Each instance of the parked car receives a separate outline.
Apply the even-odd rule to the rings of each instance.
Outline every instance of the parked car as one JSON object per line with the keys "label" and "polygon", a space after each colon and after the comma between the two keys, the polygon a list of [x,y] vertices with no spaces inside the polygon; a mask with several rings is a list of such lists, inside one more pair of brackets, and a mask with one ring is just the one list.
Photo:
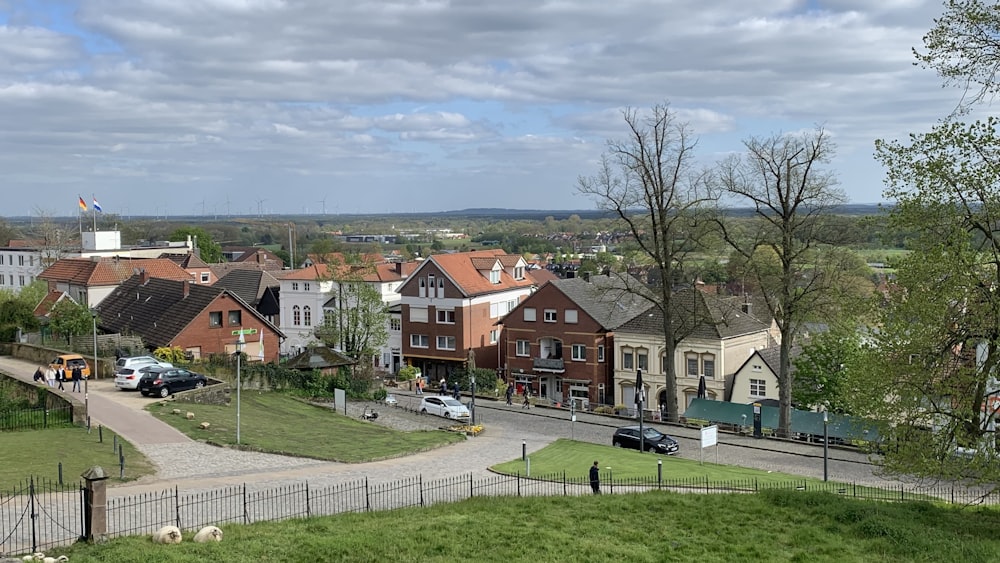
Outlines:
{"label": "parked car", "polygon": [[[679,448],[678,442],[673,438],[653,428],[645,427],[643,431],[643,444],[642,451],[652,452],[672,455],[677,453]],[[616,429],[612,439],[613,446],[640,450],[639,426],[628,426]]]}
{"label": "parked car", "polygon": [[90,366],[85,359],[79,354],[62,354],[55,357],[50,363],[51,368],[58,370],[61,367],[65,369],[67,379],[75,366],[80,366],[83,378],[89,378],[91,374]]}
{"label": "parked car", "polygon": [[449,397],[435,396],[427,396],[422,399],[419,410],[424,414],[431,414],[450,419],[461,420],[468,420],[471,416],[467,407],[457,400]]}
{"label": "parked car", "polygon": [[207,383],[207,378],[203,375],[182,368],[157,366],[144,368],[144,372],[137,387],[143,396],[155,395],[165,398],[174,393],[187,390],[204,387]]}
{"label": "parked car", "polygon": [[137,389],[140,380],[143,374],[143,369],[149,367],[155,366],[162,367],[174,367],[171,363],[162,361],[152,356],[137,356],[139,357],[120,358],[116,361],[115,380],[115,386],[123,391]]}

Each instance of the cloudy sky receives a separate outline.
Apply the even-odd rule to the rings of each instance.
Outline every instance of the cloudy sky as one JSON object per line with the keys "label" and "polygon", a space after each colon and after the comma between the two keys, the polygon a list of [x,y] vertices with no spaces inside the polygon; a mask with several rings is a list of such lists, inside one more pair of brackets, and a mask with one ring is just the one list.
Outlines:
{"label": "cloudy sky", "polygon": [[89,203],[95,196],[105,211],[131,215],[411,212],[487,207],[526,209],[591,209],[594,204],[576,192],[577,176],[593,174],[606,139],[624,137],[621,109],[667,102],[699,137],[697,156],[707,165],[740,148],[744,138],[825,126],[839,148],[832,167],[852,202],[881,202],[884,172],[872,157],[874,140],[923,131],[954,108],[961,92],[943,88],[933,72],[914,66],[911,52],[943,10],[941,1],[887,0],[0,0],[0,181],[3,187],[2,215],[75,214],[78,194]]}

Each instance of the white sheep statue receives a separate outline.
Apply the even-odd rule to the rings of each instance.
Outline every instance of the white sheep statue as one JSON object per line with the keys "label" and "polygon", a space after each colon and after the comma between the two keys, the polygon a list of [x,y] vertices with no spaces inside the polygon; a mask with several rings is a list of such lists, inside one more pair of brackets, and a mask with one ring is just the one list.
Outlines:
{"label": "white sheep statue", "polygon": [[205,526],[193,537],[193,542],[204,543],[215,541],[216,542],[222,542],[223,534],[222,530],[215,526]]}
{"label": "white sheep statue", "polygon": [[188,420],[192,420],[195,418],[195,414],[194,413],[189,411],[189,412],[186,413],[186,417]]}
{"label": "white sheep statue", "polygon": [[182,540],[182,535],[180,529],[175,526],[165,526],[153,534],[152,541],[159,544],[179,544]]}
{"label": "white sheep statue", "polygon": [[44,557],[43,563],[64,563],[69,561],[69,558],[64,555],[57,558],[53,557]]}
{"label": "white sheep statue", "polygon": [[23,556],[21,561],[44,561],[45,557],[45,553],[37,552],[32,554]]}

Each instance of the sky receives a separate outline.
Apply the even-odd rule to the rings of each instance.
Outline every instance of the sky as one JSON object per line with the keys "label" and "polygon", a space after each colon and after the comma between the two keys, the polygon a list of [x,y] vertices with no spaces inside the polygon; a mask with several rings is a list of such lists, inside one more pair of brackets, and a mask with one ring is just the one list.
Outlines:
{"label": "sky", "polygon": [[829,166],[852,203],[882,202],[885,172],[873,157],[875,139],[905,139],[909,132],[924,132],[956,107],[962,92],[942,86],[934,71],[915,66],[912,51],[943,10],[942,1],[895,0],[0,0],[0,215],[76,215],[79,198],[99,202],[103,212],[132,216],[400,213],[486,208],[575,210],[595,208],[594,201],[578,193],[577,178],[594,175],[607,141],[627,137],[622,110],[666,103],[697,137],[696,159],[706,167],[743,148],[743,140],[824,127],[834,141],[837,154]]}

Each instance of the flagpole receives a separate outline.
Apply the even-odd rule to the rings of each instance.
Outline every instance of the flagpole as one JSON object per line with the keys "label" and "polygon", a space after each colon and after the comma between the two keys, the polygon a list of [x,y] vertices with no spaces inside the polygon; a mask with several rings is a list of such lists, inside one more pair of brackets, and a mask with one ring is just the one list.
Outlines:
{"label": "flagpole", "polygon": [[82,197],[78,195],[78,223],[81,241],[81,249],[83,245],[82,232],[83,234],[82,227],[82,208],[80,207],[79,202],[83,202]]}
{"label": "flagpole", "polygon": [[93,229],[96,237],[97,228],[96,221],[97,206],[96,205],[96,198],[93,193],[92,196],[92,200],[95,204],[93,207],[92,211],[93,215]]}

